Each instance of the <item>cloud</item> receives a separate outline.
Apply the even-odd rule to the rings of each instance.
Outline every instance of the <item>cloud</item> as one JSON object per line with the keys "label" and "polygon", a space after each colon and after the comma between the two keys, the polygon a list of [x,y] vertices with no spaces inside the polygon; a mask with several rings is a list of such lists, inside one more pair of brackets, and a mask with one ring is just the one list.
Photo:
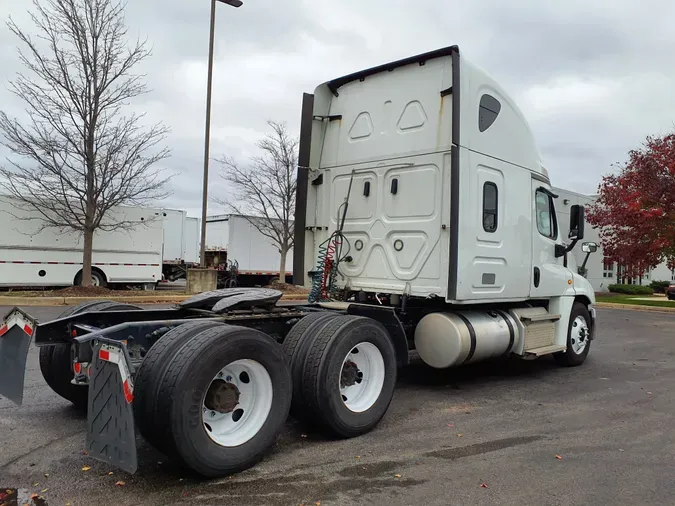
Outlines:
{"label": "cloud", "polygon": [[[212,128],[212,157],[228,154],[243,162],[255,152],[255,142],[266,133],[266,119],[285,120],[293,132],[298,132],[302,92],[311,92],[317,84],[350,72],[439,47],[458,43],[464,55],[497,79],[524,109],[555,185],[582,192],[594,192],[602,174],[612,171],[611,164],[625,159],[627,151],[639,145],[645,135],[669,131],[675,112],[675,67],[671,53],[675,38],[670,22],[675,16],[675,4],[666,0],[641,0],[543,2],[532,0],[456,0],[452,2],[425,0],[344,0],[338,3],[327,0],[247,0],[241,9],[218,4]],[[149,38],[154,53],[141,67],[153,92],[132,104],[135,111],[146,112],[148,121],[162,121],[172,129],[168,141],[174,155],[165,165],[178,175],[173,180],[174,194],[166,204],[199,214],[204,140],[204,121],[210,1],[134,0],[127,5],[129,37]],[[0,67],[8,79],[21,69],[14,48],[16,42],[7,29],[0,26]],[[27,26],[26,2],[0,3],[0,17],[12,16],[21,26]],[[16,115],[22,109],[12,95],[0,88],[0,108]],[[230,190],[218,179],[218,165],[211,164],[212,193],[222,195]]]}

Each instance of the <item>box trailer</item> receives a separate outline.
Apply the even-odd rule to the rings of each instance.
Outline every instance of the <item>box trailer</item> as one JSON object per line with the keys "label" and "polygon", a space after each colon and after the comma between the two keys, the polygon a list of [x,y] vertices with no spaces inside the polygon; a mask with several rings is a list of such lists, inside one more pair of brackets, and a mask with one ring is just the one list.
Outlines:
{"label": "box trailer", "polygon": [[186,270],[199,264],[199,219],[186,216],[188,212],[181,210],[163,209],[163,227],[164,241],[162,274],[164,279],[170,281],[186,277]]}
{"label": "box trailer", "polygon": [[295,232],[295,281],[313,288],[307,305],[277,305],[281,292],[262,288],[233,288],[200,294],[171,309],[138,310],[112,302],[69,308],[60,318],[42,324],[17,307],[9,313],[0,332],[0,394],[21,404],[25,364],[31,336],[39,348],[44,378],[55,392],[88,410],[87,447],[89,455],[134,472],[137,468],[135,433],[140,433],[155,447],[204,476],[221,476],[251,467],[274,446],[289,413],[310,429],[345,438],[358,436],[376,428],[392,400],[399,368],[407,366],[412,348],[430,368],[444,368],[504,357],[532,359],[551,354],[561,366],[580,366],[589,354],[596,327],[593,290],[588,281],[567,266],[568,253],[584,236],[583,206],[570,206],[568,235],[561,236],[555,196],[525,118],[500,85],[461,56],[458,47],[453,46],[361,71],[322,84],[303,98]]}
{"label": "box trailer", "polygon": [[[267,285],[274,279],[281,279],[280,272],[280,253],[277,247],[268,237],[261,233],[255,221],[259,218],[236,215],[215,215],[207,218],[206,243],[207,265],[217,268],[223,272],[220,284],[224,286],[242,286]],[[293,258],[293,249],[287,253],[285,282],[292,282]],[[227,285],[234,278],[236,283]]]}
{"label": "box trailer", "polygon": [[[69,286],[80,283],[82,272],[83,240],[82,235],[67,229],[45,228],[39,212],[24,210],[12,197],[0,197],[0,287],[50,287]],[[131,207],[120,207],[111,211],[105,219],[111,223],[120,222],[136,222],[132,227],[112,231],[98,230],[94,233],[92,260],[92,282],[93,286],[136,285],[152,287],[161,279],[163,234],[161,210]]]}

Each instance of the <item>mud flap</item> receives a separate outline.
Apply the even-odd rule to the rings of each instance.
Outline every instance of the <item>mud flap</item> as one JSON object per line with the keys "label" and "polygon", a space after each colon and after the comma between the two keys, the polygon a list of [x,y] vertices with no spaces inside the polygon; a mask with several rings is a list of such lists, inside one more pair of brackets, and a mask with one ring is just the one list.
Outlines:
{"label": "mud flap", "polygon": [[36,321],[16,307],[4,319],[0,328],[0,395],[19,405],[22,405],[27,357]]}
{"label": "mud flap", "polygon": [[129,359],[125,344],[121,343],[103,343],[99,341],[94,348],[93,361],[91,365],[88,404],[87,435],[87,445],[89,456],[122,469],[130,473],[135,473],[138,468],[133,412],[132,410],[133,388],[129,365]]}

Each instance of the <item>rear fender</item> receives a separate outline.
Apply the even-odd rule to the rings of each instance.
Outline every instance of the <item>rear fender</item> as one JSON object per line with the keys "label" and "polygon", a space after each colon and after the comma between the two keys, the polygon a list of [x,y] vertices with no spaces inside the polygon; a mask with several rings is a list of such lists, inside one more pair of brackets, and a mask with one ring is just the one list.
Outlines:
{"label": "rear fender", "polygon": [[38,321],[19,308],[14,308],[4,318],[0,327],[0,394],[18,405],[22,405],[23,397],[25,373],[28,350]]}

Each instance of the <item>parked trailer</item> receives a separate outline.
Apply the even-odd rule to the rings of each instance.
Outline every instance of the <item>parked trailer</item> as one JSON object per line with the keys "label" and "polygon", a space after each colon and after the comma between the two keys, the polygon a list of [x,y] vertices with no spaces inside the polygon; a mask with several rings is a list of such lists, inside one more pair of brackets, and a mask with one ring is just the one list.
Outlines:
{"label": "parked trailer", "polygon": [[[38,211],[24,211],[11,197],[0,197],[0,286],[19,287],[69,286],[81,283],[83,247],[83,235],[64,229],[50,228],[42,229],[44,224]],[[105,220],[111,223],[138,222],[134,226],[127,229],[111,231],[97,230],[94,235],[92,259],[92,282],[93,286],[122,285],[140,285],[152,287],[161,279],[162,265],[162,247],[163,239],[161,210],[131,207],[120,207],[111,211]]]}
{"label": "parked trailer", "polygon": [[[206,247],[207,264],[221,270],[220,283],[221,287],[236,286],[252,286],[259,285],[266,286],[274,279],[280,279],[280,254],[276,245],[258,229],[255,223],[258,218],[235,215],[219,215],[207,217]],[[293,256],[292,248],[287,255],[285,282],[292,282]]]}
{"label": "parked trailer", "polygon": [[583,236],[583,207],[570,208],[569,245],[561,237],[553,192],[524,117],[498,84],[462,58],[456,45],[346,76],[324,84],[304,97],[299,165],[310,169],[299,173],[297,198],[295,278],[312,287],[311,303],[300,306],[277,306],[281,293],[265,289],[229,289],[201,294],[171,309],[142,310],[111,302],[94,302],[68,309],[58,319],[42,324],[17,307],[9,313],[0,332],[0,394],[21,404],[27,351],[32,337],[40,348],[40,367],[54,392],[88,409],[87,444],[89,455],[133,472],[137,469],[136,430],[154,446],[204,476],[219,476],[252,467],[273,445],[289,413],[299,421],[338,437],[356,437],[373,429],[386,412],[393,395],[398,368],[407,365],[411,348],[431,367],[443,368],[508,356],[530,359],[552,354],[562,366],[578,366],[586,360],[595,331],[594,293],[586,279],[567,268],[567,253]]}
{"label": "parked trailer", "polygon": [[162,273],[164,280],[173,281],[186,277],[187,269],[199,265],[199,219],[188,217],[186,211],[179,210],[163,209],[164,222],[163,226],[164,234],[163,264]]}

